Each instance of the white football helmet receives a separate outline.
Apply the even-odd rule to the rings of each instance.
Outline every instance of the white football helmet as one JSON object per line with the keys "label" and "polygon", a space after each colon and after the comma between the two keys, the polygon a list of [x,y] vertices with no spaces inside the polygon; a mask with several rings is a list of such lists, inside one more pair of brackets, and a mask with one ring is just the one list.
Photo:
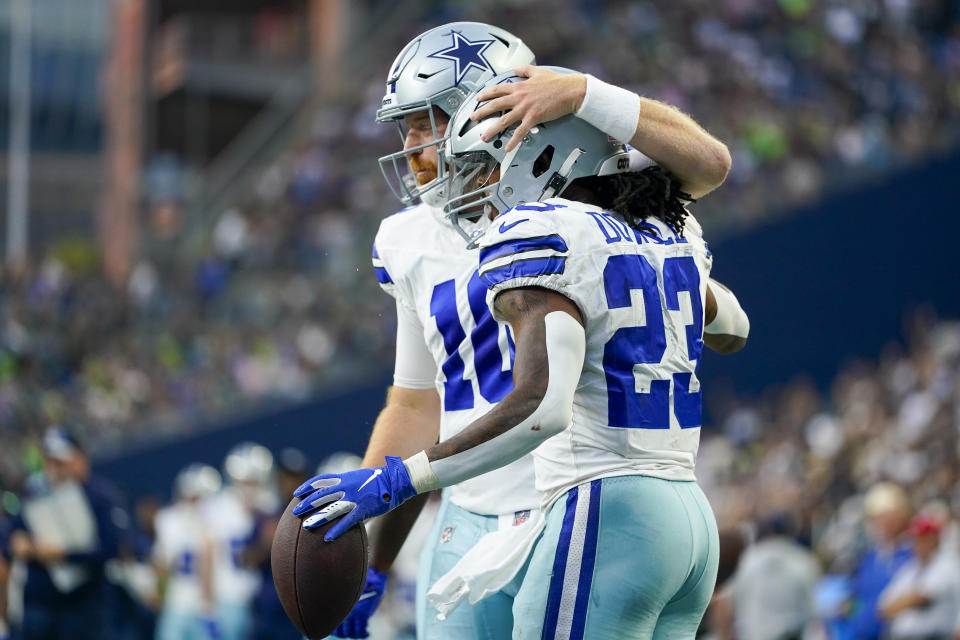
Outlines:
{"label": "white football helmet", "polygon": [[213,467],[199,462],[188,466],[177,474],[174,484],[175,494],[178,500],[202,499],[212,496],[220,490],[222,482],[220,473]]}
{"label": "white football helmet", "polygon": [[319,464],[316,471],[316,475],[338,473],[342,473],[356,469],[361,468],[362,459],[354,453],[341,451],[332,453]]}
{"label": "white football helmet", "polygon": [[428,112],[434,140],[413,149],[399,151],[379,158],[381,170],[394,195],[407,205],[418,199],[439,208],[446,199],[439,190],[443,188],[446,169],[443,155],[439,154],[437,178],[423,185],[418,185],[409,168],[406,153],[432,146],[440,147],[447,138],[440,133],[433,106],[451,118],[467,97],[493,76],[535,62],[534,54],[520,39],[503,29],[482,23],[468,22],[455,22],[428,30],[406,45],[391,66],[386,83],[387,90],[376,116],[377,123],[397,123],[402,143],[405,143],[404,116],[423,111]]}
{"label": "white football helmet", "polygon": [[226,475],[233,484],[251,484],[264,485],[268,484],[271,478],[274,464],[271,452],[264,446],[250,442],[244,442],[233,447],[225,458],[224,467]]}
{"label": "white football helmet", "polygon": [[[476,96],[482,89],[499,84],[526,80],[510,71],[490,79],[475,93],[470,96],[449,122],[445,155],[450,166],[444,190],[448,199],[444,207],[444,214],[468,243],[468,248],[475,248],[475,239],[462,227],[462,221],[488,215],[491,207],[502,213],[518,204],[539,201],[561,195],[573,180],[581,177],[610,175],[630,171],[631,159],[626,147],[580,118],[570,115],[533,127],[512,152],[506,152],[505,147],[513,134],[516,124],[486,143],[481,138],[482,133],[499,119],[503,112],[497,112],[478,122],[470,121],[470,115],[480,106]],[[569,74],[575,71],[558,67],[547,67],[559,73]],[[500,171],[498,182],[490,183],[491,177],[498,167]]]}

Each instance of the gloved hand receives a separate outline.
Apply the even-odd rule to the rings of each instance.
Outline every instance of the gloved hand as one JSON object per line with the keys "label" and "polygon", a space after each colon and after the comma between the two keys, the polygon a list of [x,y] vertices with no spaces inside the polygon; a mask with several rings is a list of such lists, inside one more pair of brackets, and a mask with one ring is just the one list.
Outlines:
{"label": "gloved hand", "polygon": [[399,457],[387,456],[385,466],[372,469],[363,469],[337,474],[325,474],[317,476],[306,482],[294,492],[294,498],[304,498],[293,510],[293,515],[302,516],[322,507],[319,511],[305,518],[303,528],[312,529],[343,515],[344,517],[326,532],[324,539],[328,541],[334,540],[355,524],[376,516],[385,514],[416,495],[406,468]]}
{"label": "gloved hand", "polygon": [[333,631],[332,636],[340,638],[369,638],[368,624],[371,617],[380,603],[386,588],[387,574],[379,572],[368,566],[366,585],[357,603],[344,621]]}

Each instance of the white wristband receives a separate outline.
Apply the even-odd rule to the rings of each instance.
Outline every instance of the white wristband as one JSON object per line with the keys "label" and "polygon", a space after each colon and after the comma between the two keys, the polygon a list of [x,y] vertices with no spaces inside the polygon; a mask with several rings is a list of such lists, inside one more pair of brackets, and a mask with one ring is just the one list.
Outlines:
{"label": "white wristband", "polygon": [[583,102],[574,114],[620,142],[627,143],[634,137],[637,129],[640,111],[640,98],[637,94],[602,81],[586,73],[586,89]]}
{"label": "white wristband", "polygon": [[438,481],[437,477],[433,471],[425,451],[422,451],[403,461],[412,484],[418,495],[438,488]]}

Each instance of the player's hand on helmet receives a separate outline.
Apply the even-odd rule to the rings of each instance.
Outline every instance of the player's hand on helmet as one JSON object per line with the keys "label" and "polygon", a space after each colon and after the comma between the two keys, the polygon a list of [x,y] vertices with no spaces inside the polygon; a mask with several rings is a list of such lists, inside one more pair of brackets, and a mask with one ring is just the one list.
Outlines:
{"label": "player's hand on helmet", "polygon": [[363,591],[357,603],[347,617],[333,632],[332,636],[340,638],[369,638],[368,624],[371,617],[377,608],[384,594],[388,577],[387,574],[378,572],[373,567],[368,567],[366,583]]}
{"label": "player's hand on helmet", "polygon": [[314,477],[299,487],[294,493],[294,498],[303,498],[293,511],[295,516],[305,516],[303,528],[312,529],[342,516],[341,520],[331,527],[326,533],[324,539],[331,542],[354,525],[367,519],[384,514],[416,495],[406,468],[399,457],[388,456],[384,467],[361,469],[338,474],[325,474]]}
{"label": "player's hand on helmet", "polygon": [[478,121],[500,111],[506,111],[498,120],[483,133],[483,140],[488,141],[501,132],[516,124],[517,128],[504,149],[509,152],[513,150],[525,135],[537,124],[550,121],[575,112],[581,104],[586,90],[586,77],[581,74],[560,74],[549,69],[527,65],[515,70],[516,75],[527,78],[524,82],[502,83],[483,90],[478,96],[479,107],[471,116],[471,120]]}

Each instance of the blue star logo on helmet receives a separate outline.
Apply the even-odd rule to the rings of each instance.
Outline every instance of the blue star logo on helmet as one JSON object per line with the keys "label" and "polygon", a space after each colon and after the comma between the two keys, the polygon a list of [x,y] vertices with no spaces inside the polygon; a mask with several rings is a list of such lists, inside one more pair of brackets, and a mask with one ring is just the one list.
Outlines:
{"label": "blue star logo on helmet", "polygon": [[482,54],[496,41],[492,39],[472,41],[465,37],[458,31],[451,32],[453,40],[452,46],[429,55],[430,58],[452,60],[455,64],[455,84],[459,84],[470,69],[475,68],[481,71],[488,71],[496,73],[492,66]]}

